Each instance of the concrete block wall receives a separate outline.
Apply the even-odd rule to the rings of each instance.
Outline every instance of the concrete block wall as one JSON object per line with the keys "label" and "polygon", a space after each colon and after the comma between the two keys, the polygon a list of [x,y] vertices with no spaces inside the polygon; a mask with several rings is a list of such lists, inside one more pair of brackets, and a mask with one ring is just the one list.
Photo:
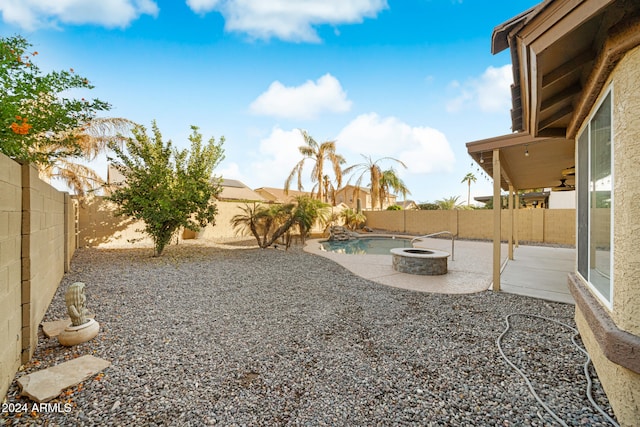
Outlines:
{"label": "concrete block wall", "polygon": [[30,165],[22,165],[22,296],[22,362],[26,363],[34,353],[37,342],[38,327],[56,291],[65,270],[65,194],[58,191],[38,178],[38,173],[35,167]]}
{"label": "concrete block wall", "polygon": [[[134,241],[152,245],[152,240],[142,232],[145,224],[141,221],[134,221],[130,218],[114,216],[117,206],[101,197],[95,197],[82,203],[79,207],[78,236],[78,247],[125,246]],[[215,226],[208,225],[197,234],[186,229],[180,238],[189,239],[193,238],[222,240],[238,236],[230,225],[231,218],[236,215],[242,213],[241,208],[245,203],[216,201],[218,212]]]}
{"label": "concrete block wall", "polygon": [[74,204],[66,193],[60,192],[38,178],[37,170],[32,166],[19,164],[0,153],[0,397],[4,397],[20,365],[27,362],[33,355],[37,341],[39,325],[58,287],[75,249],[75,224],[69,224],[69,218],[75,218]]}
{"label": "concrete block wall", "polygon": [[492,234],[493,230],[493,212],[489,210],[478,210],[476,211],[460,211],[456,213],[456,211],[448,211],[453,215],[457,215],[459,220],[458,227],[458,237],[472,239],[489,240],[493,238]]}
{"label": "concrete block wall", "polygon": [[[231,219],[236,215],[244,213],[241,209],[245,206],[245,203],[235,202],[225,202],[217,201],[216,204],[218,211],[216,217],[214,226],[209,225],[199,232],[197,237],[203,239],[211,239],[222,240],[232,238],[238,236],[230,223]],[[244,235],[250,235],[249,230]]]}
{"label": "concrete block wall", "polygon": [[65,218],[64,222],[65,226],[64,234],[65,232],[65,256],[64,271],[66,272],[70,271],[70,267],[71,261],[77,247],[78,211],[79,202],[71,197],[69,194],[65,194],[64,204],[65,208],[64,214]]}
{"label": "concrete block wall", "polygon": [[4,397],[11,382],[21,363],[22,339],[22,327],[21,246],[22,232],[21,228],[22,208],[22,187],[21,166],[0,153],[0,344],[0,397]]}
{"label": "concrete block wall", "polygon": [[561,244],[574,245],[576,241],[576,213],[575,209],[544,209],[544,241],[546,242],[553,241]]}
{"label": "concrete block wall", "polygon": [[410,210],[408,211],[386,211],[391,214],[395,214],[400,218],[400,213],[405,212],[406,223],[405,232],[411,234],[420,234],[424,235],[444,231],[449,231],[454,234],[458,234],[458,220],[457,215],[451,213],[451,211],[428,211]]}
{"label": "concrete block wall", "polygon": [[[493,239],[493,210],[411,210],[409,211],[364,211],[367,218],[366,225],[372,228],[415,235],[424,235],[448,230],[463,239],[474,239],[489,240]],[[521,209],[515,214],[514,227],[517,231],[519,241],[573,245],[575,244],[575,209]],[[502,210],[501,232],[502,240],[507,240],[509,227],[509,210]]]}
{"label": "concrete block wall", "polygon": [[78,227],[78,247],[92,247],[106,245],[127,245],[131,240],[140,241],[145,243],[152,244],[152,240],[140,231],[144,229],[144,223],[141,221],[135,221],[129,218],[115,216],[116,205],[107,201],[102,197],[92,197],[94,198],[84,200],[79,204]]}

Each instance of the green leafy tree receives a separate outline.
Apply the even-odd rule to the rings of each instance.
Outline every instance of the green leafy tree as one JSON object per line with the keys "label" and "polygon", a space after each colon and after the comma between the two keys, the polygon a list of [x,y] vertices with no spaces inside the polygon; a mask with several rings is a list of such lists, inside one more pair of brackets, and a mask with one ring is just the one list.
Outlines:
{"label": "green leafy tree", "polygon": [[221,189],[218,179],[213,177],[213,170],[223,158],[223,137],[217,144],[213,137],[204,146],[197,126],[192,126],[192,133],[189,138],[191,145],[190,151],[173,149],[171,141],[163,142],[161,132],[153,121],[153,136],[149,137],[144,126],[137,126],[133,131],[134,137],[127,140],[124,149],[115,144],[109,145],[119,159],[113,164],[126,178],[125,184],[114,190],[108,199],[118,204],[117,214],[130,216],[145,223],[144,232],[154,240],[154,255],[159,256],[176,231],[181,227],[196,231],[210,223],[215,224],[216,207],[212,199],[218,195]]}
{"label": "green leafy tree", "polygon": [[326,141],[320,144],[313,139],[306,131],[301,130],[305,145],[298,147],[299,151],[304,157],[297,163],[286,180],[284,186],[285,194],[290,188],[293,180],[297,175],[297,189],[303,191],[302,178],[302,174],[305,162],[310,159],[314,164],[311,174],[311,181],[318,184],[314,187],[316,190],[315,197],[319,200],[327,201],[324,191],[323,179],[324,175],[324,162],[328,160],[331,164],[335,177],[336,182],[338,189],[342,184],[342,174],[341,165],[346,162],[342,155],[336,154],[336,146],[335,141]]}
{"label": "green leafy tree", "polygon": [[[94,118],[97,112],[110,109],[110,105],[98,99],[89,100],[69,98],[66,93],[70,90],[93,88],[88,79],[77,74],[71,69],[67,71],[54,71],[44,75],[33,61],[38,52],[32,50],[32,45],[24,38],[20,36],[0,38],[0,152],[14,159],[38,164],[49,163],[59,157],[73,157],[80,154],[80,145],[73,130],[81,129]],[[52,145],[57,146],[55,150],[50,149]]]}
{"label": "green leafy tree", "polygon": [[[380,200],[380,208],[385,195],[382,187],[384,174],[379,163],[385,160],[389,160],[397,163],[406,169],[406,165],[401,161],[397,159],[389,157],[384,157],[374,161],[370,156],[361,155],[365,158],[365,162],[350,166],[343,170],[343,174],[353,174],[357,176],[354,186],[354,197],[362,187],[362,183],[364,178],[368,177],[370,181],[370,185],[372,204],[372,208],[376,209]],[[392,168],[387,173],[390,171],[395,175]],[[402,182],[399,178],[398,182]]]}
{"label": "green leafy tree", "polygon": [[425,203],[420,203],[418,204],[418,208],[421,210],[436,210],[440,209],[440,208],[437,203],[427,202],[423,202]]}
{"label": "green leafy tree", "polygon": [[402,210],[402,207],[398,205],[391,205],[387,207],[386,210],[393,211],[398,211]]}
{"label": "green leafy tree", "polygon": [[466,175],[461,182],[462,183],[468,182],[468,193],[467,206],[470,206],[470,187],[472,182],[474,182],[475,183],[477,179],[474,174],[470,172],[466,174]]}

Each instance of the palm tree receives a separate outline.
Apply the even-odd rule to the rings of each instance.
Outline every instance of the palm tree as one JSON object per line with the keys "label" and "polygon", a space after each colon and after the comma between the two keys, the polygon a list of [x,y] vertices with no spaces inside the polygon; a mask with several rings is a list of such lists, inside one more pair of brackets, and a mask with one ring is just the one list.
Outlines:
{"label": "palm tree", "polygon": [[472,182],[474,182],[475,183],[477,179],[476,178],[474,174],[470,172],[466,174],[466,175],[461,182],[462,183],[467,182],[468,184],[468,195],[467,206],[471,205],[470,204],[470,187]]}
{"label": "palm tree", "polygon": [[303,157],[295,166],[286,180],[284,186],[285,194],[288,193],[293,178],[297,175],[298,190],[303,191],[302,178],[302,173],[305,161],[309,159],[315,163],[311,173],[311,181],[317,183],[315,197],[319,200],[323,200],[323,187],[322,183],[324,175],[324,161],[327,160],[331,163],[338,188],[342,185],[342,172],[341,165],[346,162],[343,156],[336,153],[336,146],[335,141],[325,141],[319,145],[305,130],[300,130],[306,144],[298,148]]}
{"label": "palm tree", "polygon": [[314,224],[318,221],[323,225],[330,219],[331,211],[329,205],[317,199],[312,198],[308,196],[298,196],[296,199],[296,206],[293,212],[295,219],[294,223],[298,226],[303,244]]}
{"label": "palm tree", "polygon": [[398,176],[396,172],[392,167],[390,169],[383,171],[380,180],[380,186],[381,196],[379,201],[380,205],[380,209],[382,209],[384,200],[389,201],[390,190],[393,190],[394,194],[398,192],[402,194],[404,199],[406,199],[407,194],[411,194],[406,185]]}
{"label": "palm tree", "polygon": [[337,191],[330,178],[329,175],[324,175],[322,182],[324,193],[324,202],[329,203],[333,206],[337,205],[336,204],[336,193]]}
{"label": "palm tree", "polygon": [[[95,118],[83,127],[72,131],[67,134],[49,137],[46,145],[37,148],[42,151],[46,150],[55,160],[51,163],[44,163],[38,164],[40,178],[48,182],[52,179],[61,179],[76,195],[83,196],[87,192],[100,188],[104,183],[101,177],[91,168],[78,162],[77,160],[92,161],[101,153],[106,151],[110,142],[124,142],[131,130],[137,125],[128,119],[120,118]],[[64,141],[68,141],[73,140],[78,148],[77,153],[70,154]],[[55,145],[52,140],[61,142]]]}
{"label": "palm tree", "polygon": [[294,204],[274,205],[267,207],[263,205],[254,203],[253,206],[246,204],[245,207],[240,208],[243,213],[235,215],[230,221],[235,230],[243,232],[249,230],[256,239],[260,248],[265,248],[271,245],[280,237],[285,234],[294,223],[294,218],[292,214]]}
{"label": "palm tree", "polygon": [[435,202],[441,210],[452,210],[458,208],[458,200],[460,196],[451,196],[453,197],[449,197],[438,200]]}
{"label": "palm tree", "polygon": [[361,212],[357,212],[350,208],[346,208],[339,214],[344,220],[344,226],[350,229],[354,230],[358,228],[358,226],[366,221],[366,216]]}
{"label": "palm tree", "polygon": [[370,182],[370,186],[372,201],[372,209],[378,204],[378,200],[384,198],[381,189],[381,183],[383,172],[379,164],[381,161],[390,160],[399,163],[402,167],[407,168],[407,166],[400,160],[390,157],[384,157],[375,161],[374,162],[370,156],[361,155],[366,161],[362,163],[350,166],[343,170],[343,174],[347,174],[352,173],[356,174],[360,171],[360,174],[355,182],[354,195],[360,190],[363,178],[368,175]]}
{"label": "palm tree", "polygon": [[281,204],[275,204],[268,207],[260,204],[246,205],[240,209],[243,213],[235,215],[230,221],[236,231],[244,232],[249,231],[257,240],[259,247],[264,248],[271,246],[276,240],[283,236],[285,237],[287,249],[289,247],[291,227],[297,225],[303,242],[316,221],[325,222],[328,218],[330,211],[325,203],[307,196],[300,196],[295,199],[297,203]]}

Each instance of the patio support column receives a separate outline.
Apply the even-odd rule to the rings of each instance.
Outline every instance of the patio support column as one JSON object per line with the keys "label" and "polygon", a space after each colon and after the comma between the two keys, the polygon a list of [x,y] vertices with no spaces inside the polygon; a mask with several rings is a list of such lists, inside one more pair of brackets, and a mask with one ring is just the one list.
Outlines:
{"label": "patio support column", "polygon": [[514,214],[514,208],[513,204],[514,188],[510,183],[509,187],[508,206],[509,211],[508,234],[508,254],[509,260],[514,260],[513,248],[513,244]]}
{"label": "patio support column", "polygon": [[501,177],[500,154],[500,149],[494,149],[493,152],[493,233],[493,291],[500,291],[501,236],[501,200],[500,196],[501,190]]}
{"label": "patio support column", "polygon": [[515,189],[516,194],[515,197],[516,204],[515,208],[514,227],[514,232],[515,248],[519,247],[519,240],[518,231],[520,203],[520,199],[518,191],[518,189]]}

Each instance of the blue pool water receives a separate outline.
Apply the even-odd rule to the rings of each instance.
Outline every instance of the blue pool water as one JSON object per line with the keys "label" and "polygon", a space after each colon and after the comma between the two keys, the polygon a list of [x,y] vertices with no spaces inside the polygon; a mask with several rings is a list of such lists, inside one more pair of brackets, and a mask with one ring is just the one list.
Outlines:
{"label": "blue pool water", "polygon": [[321,242],[322,249],[329,252],[348,254],[363,254],[390,255],[390,249],[397,248],[406,248],[413,247],[409,239],[400,238],[376,237],[366,237],[360,239],[345,241],[327,241]]}

